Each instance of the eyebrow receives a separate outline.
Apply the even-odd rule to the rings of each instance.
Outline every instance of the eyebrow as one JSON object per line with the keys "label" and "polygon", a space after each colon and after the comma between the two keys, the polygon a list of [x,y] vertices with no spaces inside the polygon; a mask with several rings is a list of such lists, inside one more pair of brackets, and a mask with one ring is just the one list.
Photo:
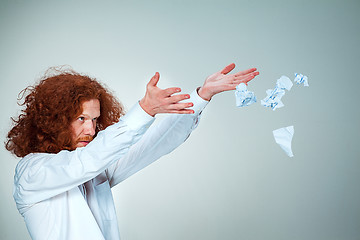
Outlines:
{"label": "eyebrow", "polygon": [[[91,117],[87,114],[82,114],[84,113],[81,114],[77,117],[81,117],[82,116],[88,118],[92,118],[92,117]],[[99,115],[95,117],[93,117],[94,118],[98,118],[101,116]]]}

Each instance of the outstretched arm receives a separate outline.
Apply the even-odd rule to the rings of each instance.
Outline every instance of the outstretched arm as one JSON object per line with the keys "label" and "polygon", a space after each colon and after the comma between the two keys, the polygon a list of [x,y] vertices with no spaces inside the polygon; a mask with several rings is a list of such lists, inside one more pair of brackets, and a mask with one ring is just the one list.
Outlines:
{"label": "outstretched arm", "polygon": [[215,73],[208,77],[203,85],[198,92],[194,91],[191,95],[190,101],[194,103],[193,109],[195,114],[173,114],[169,115],[156,125],[151,126],[140,140],[130,148],[129,152],[116,163],[107,169],[107,174],[111,187],[112,187],[144,168],[164,155],[168,154],[184,142],[195,128],[199,121],[200,115],[203,110],[212,96],[218,93],[235,89],[238,84],[242,82],[246,83],[259,74],[254,68],[226,76],[235,66],[235,64],[230,64],[221,71]]}
{"label": "outstretched arm", "polygon": [[195,104],[192,108],[195,114],[170,114],[165,117],[158,123],[153,124],[142,137],[139,141],[130,148],[128,153],[107,169],[106,173],[111,187],[112,187],[144,168],[164,155],[168,154],[184,142],[189,136],[192,131],[198,124],[201,112],[207,104],[208,102],[201,98],[195,90],[190,95],[189,101],[193,102]]}

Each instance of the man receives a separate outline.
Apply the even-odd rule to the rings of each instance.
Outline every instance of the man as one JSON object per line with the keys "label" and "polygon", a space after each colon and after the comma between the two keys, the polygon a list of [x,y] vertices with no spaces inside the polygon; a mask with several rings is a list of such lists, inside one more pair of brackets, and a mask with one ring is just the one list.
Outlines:
{"label": "man", "polygon": [[[46,77],[33,87],[26,89],[23,93],[29,92],[24,99],[25,108],[18,118],[14,120],[15,125],[8,134],[6,148],[17,156],[22,158],[16,167],[14,181],[14,198],[19,212],[23,216],[30,235],[34,239],[54,240],[58,239],[71,240],[109,240],[120,239],[115,209],[111,188],[164,155],[170,152],[186,140],[198,123],[201,112],[215,94],[225,91],[233,90],[242,82],[246,83],[259,74],[254,68],[233,74],[227,74],[235,68],[235,64],[230,64],[222,70],[208,77],[202,86],[190,94],[179,94],[180,88],[161,89],[157,87],[159,76],[157,72],[148,83],[145,96],[124,115],[122,107],[116,99],[107,89],[94,79],[74,72],[61,72],[54,76]],[[150,126],[158,113],[174,113],[167,116],[157,125]]]}

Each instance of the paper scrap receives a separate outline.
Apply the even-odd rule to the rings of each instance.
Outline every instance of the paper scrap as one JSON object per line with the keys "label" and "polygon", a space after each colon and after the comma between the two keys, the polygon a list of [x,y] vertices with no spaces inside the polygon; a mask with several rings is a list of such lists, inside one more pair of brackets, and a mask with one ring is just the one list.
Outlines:
{"label": "paper scrap", "polygon": [[280,145],[280,146],[290,158],[294,156],[291,148],[291,143],[294,133],[294,128],[293,126],[289,126],[287,127],[281,128],[273,131],[273,133],[276,143]]}
{"label": "paper scrap", "polygon": [[277,81],[276,85],[274,89],[269,89],[266,91],[267,95],[266,99],[261,100],[261,104],[266,107],[270,107],[274,112],[277,108],[280,108],[284,106],[284,105],[281,100],[281,99],[285,94],[285,89],[289,91],[292,88],[293,84],[291,80],[287,77],[285,76],[281,76]]}
{"label": "paper scrap", "polygon": [[309,86],[308,81],[308,77],[302,74],[295,73],[295,77],[294,82],[299,85],[300,84],[304,84],[305,87],[308,87]]}
{"label": "paper scrap", "polygon": [[237,107],[241,107],[248,106],[257,101],[254,92],[248,91],[246,85],[247,84],[241,83],[236,87],[235,95],[236,99],[236,105]]}

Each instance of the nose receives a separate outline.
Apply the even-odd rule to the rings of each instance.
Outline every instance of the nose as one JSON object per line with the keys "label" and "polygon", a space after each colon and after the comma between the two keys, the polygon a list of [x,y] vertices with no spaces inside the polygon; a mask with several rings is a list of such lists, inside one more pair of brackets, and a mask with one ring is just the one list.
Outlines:
{"label": "nose", "polygon": [[85,121],[84,126],[84,134],[87,135],[93,136],[95,135],[95,131],[96,125],[93,121],[89,120],[87,121]]}

